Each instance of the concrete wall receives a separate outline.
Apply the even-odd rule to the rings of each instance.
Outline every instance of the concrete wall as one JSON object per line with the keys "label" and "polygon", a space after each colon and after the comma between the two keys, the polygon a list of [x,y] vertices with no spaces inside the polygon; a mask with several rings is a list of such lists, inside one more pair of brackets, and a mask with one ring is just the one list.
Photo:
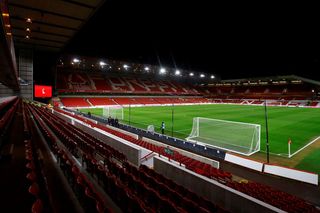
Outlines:
{"label": "concrete wall", "polygon": [[231,212],[241,212],[245,213],[256,212],[262,213],[267,212],[283,212],[283,211],[261,201],[247,195],[243,193],[237,191],[218,182],[202,176],[181,167],[178,167],[173,164],[155,156],[154,161],[154,170],[159,173],[179,184],[189,189],[199,195],[205,198],[227,210]]}
{"label": "concrete wall", "polygon": [[33,51],[30,49],[20,49],[19,52],[18,63],[19,77],[25,82],[24,84],[20,84],[21,90],[20,92],[22,97],[26,98],[30,100],[33,100]]}
{"label": "concrete wall", "polygon": [[11,89],[0,83],[0,97],[5,97],[14,96],[18,96],[19,94],[19,92],[14,91]]}

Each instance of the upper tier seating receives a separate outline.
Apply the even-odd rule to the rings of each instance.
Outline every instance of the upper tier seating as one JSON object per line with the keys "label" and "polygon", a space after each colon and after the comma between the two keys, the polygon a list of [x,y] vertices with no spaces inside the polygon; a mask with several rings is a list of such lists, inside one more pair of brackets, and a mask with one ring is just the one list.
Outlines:
{"label": "upper tier seating", "polygon": [[195,88],[185,84],[171,81],[170,80],[166,81],[139,78],[129,77],[110,77],[97,73],[92,74],[80,73],[59,73],[58,78],[57,88],[59,93],[84,93],[82,92],[101,93],[108,92],[115,93],[119,93],[158,94],[201,94]]}
{"label": "upper tier seating", "polygon": [[252,85],[232,86],[212,86],[205,88],[202,88],[209,92],[208,94],[215,98],[220,98],[227,99],[225,98],[234,99],[240,99],[244,98],[257,99],[263,98],[264,99],[277,99],[279,98],[289,100],[299,99],[304,100],[312,98],[313,95],[312,90],[314,90],[313,86],[308,84],[303,84],[293,85],[290,84],[286,85],[266,85],[264,86],[260,85],[256,86]]}

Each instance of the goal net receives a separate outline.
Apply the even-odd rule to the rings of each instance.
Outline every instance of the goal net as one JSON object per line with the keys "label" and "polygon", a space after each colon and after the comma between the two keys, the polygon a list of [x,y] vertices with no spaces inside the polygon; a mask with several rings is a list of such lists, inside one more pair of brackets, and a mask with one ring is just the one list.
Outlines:
{"label": "goal net", "polygon": [[256,152],[260,151],[260,132],[261,126],[256,124],[237,122],[222,120],[205,118],[199,117],[195,117],[193,120],[193,126],[192,130],[190,134],[185,140],[195,143],[202,143],[207,146],[211,146],[241,154],[246,155],[251,155]]}
{"label": "goal net", "polygon": [[123,121],[124,117],[123,107],[119,106],[111,106],[113,107],[109,106],[111,107],[104,107],[103,110],[103,116],[106,117],[116,118]]}

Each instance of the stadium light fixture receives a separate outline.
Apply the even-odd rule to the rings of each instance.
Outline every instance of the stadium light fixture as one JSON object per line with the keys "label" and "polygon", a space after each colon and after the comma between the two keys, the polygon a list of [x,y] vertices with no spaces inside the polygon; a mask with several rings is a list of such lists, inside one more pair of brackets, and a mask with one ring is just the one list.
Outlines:
{"label": "stadium light fixture", "polygon": [[189,76],[194,76],[194,73],[190,72],[192,73],[189,73]]}
{"label": "stadium light fixture", "polygon": [[81,61],[77,58],[74,58],[73,61],[73,63],[79,63]]}
{"label": "stadium light fixture", "polygon": [[200,74],[200,78],[204,78],[206,76],[204,74]]}
{"label": "stadium light fixture", "polygon": [[160,74],[165,74],[166,73],[166,69],[165,68],[161,68],[160,70]]}
{"label": "stadium light fixture", "polygon": [[129,67],[126,63],[125,65],[124,63],[123,68],[127,70]]}
{"label": "stadium light fixture", "polygon": [[211,75],[210,78],[213,79],[216,77],[213,75]]}
{"label": "stadium light fixture", "polygon": [[175,73],[176,76],[178,76],[182,73],[178,70],[176,70]]}
{"label": "stadium light fixture", "polygon": [[144,69],[145,71],[149,71],[151,69],[149,67],[145,67]]}
{"label": "stadium light fixture", "polygon": [[105,62],[101,61],[100,60],[99,64],[102,68],[104,66],[107,65]]}

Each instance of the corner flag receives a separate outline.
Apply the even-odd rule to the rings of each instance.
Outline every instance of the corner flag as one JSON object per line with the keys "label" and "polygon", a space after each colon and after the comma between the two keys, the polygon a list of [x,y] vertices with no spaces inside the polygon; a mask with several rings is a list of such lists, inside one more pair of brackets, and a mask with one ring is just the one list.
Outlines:
{"label": "corner flag", "polygon": [[291,138],[288,138],[288,149],[289,159],[291,156],[291,145],[292,141]]}

